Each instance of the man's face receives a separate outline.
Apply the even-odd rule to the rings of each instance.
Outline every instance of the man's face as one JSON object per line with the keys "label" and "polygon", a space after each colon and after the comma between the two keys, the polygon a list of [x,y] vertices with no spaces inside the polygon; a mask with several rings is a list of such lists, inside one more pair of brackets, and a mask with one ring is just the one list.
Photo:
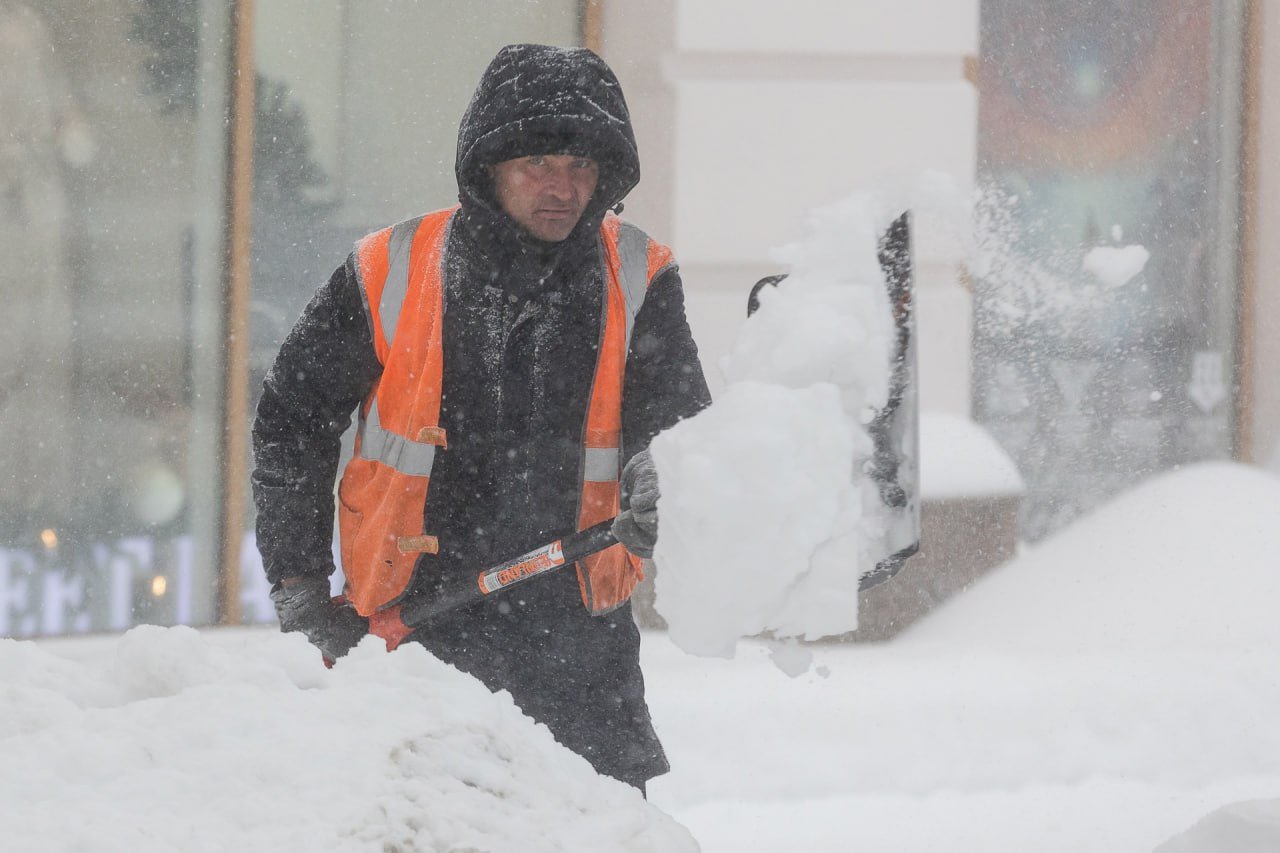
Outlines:
{"label": "man's face", "polygon": [[503,211],[533,237],[546,242],[558,242],[568,238],[585,210],[598,183],[599,167],[594,160],[580,156],[551,154],[526,156],[504,161],[490,167],[497,200]]}

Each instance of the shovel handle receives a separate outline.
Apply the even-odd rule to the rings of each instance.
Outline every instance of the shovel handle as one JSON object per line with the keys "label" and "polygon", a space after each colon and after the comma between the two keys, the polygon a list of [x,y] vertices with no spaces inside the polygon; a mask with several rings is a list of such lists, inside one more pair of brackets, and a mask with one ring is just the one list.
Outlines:
{"label": "shovel handle", "polygon": [[400,609],[400,618],[407,627],[412,628],[443,614],[499,594],[513,586],[544,574],[555,571],[618,543],[611,531],[611,518],[583,530],[534,549],[483,571],[475,576],[464,576],[462,580],[405,604]]}

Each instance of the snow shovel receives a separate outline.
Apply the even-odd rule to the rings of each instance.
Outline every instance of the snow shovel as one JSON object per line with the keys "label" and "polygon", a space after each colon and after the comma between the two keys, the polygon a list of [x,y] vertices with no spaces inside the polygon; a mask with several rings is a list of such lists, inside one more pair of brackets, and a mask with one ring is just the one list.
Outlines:
{"label": "snow shovel", "polygon": [[[877,485],[887,516],[886,530],[877,565],[859,578],[859,590],[866,590],[892,578],[911,556],[918,552],[921,538],[919,500],[918,425],[912,258],[911,254],[910,211],[906,211],[892,222],[878,242],[878,261],[883,272],[894,323],[894,341],[886,404],[875,413],[867,428],[875,447],[870,458],[860,461],[858,474],[867,476]],[[778,285],[787,275],[766,276],[753,286],[748,299],[748,317],[759,307],[759,292],[765,288]]]}
{"label": "snow shovel", "polygon": [[619,543],[610,530],[614,519],[610,518],[587,528],[538,547],[472,575],[466,574],[402,604],[376,613],[369,617],[370,632],[386,640],[389,650],[394,648],[417,627],[441,615],[492,597],[517,584],[572,565],[577,561]]}
{"label": "snow shovel", "polygon": [[[894,348],[887,402],[867,426],[876,447],[871,458],[863,462],[861,473],[871,477],[879,489],[881,499],[889,514],[882,559],[859,579],[859,590],[866,590],[893,577],[919,548],[920,532],[918,473],[918,424],[915,382],[916,369],[909,211],[894,220],[879,241],[878,258],[884,274],[895,327]],[[389,650],[396,646],[417,627],[441,615],[500,594],[515,585],[561,569],[617,543],[611,532],[612,518],[548,543],[473,575],[465,575],[401,605],[370,616],[370,632],[386,640]],[[748,315],[757,308],[759,290],[783,281],[785,274],[760,280],[751,290],[748,303]]]}
{"label": "snow shovel", "polygon": [[[369,617],[370,633],[386,640],[389,650],[393,649],[416,628],[442,615],[503,593],[513,586],[572,565],[577,561],[619,543],[611,532],[612,518],[539,547],[472,575],[462,575],[459,580],[441,586],[402,605],[378,612]],[[859,590],[865,590],[891,577],[902,563],[895,564],[890,570],[883,561],[872,571],[860,577]]]}

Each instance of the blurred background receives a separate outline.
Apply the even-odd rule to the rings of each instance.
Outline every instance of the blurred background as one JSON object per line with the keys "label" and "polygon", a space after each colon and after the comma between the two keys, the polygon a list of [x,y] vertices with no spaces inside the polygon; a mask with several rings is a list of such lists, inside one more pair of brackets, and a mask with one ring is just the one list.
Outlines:
{"label": "blurred background", "polygon": [[[281,341],[307,301],[363,233],[453,202],[456,126],[479,74],[500,45],[524,41],[585,45],[601,53],[621,78],[635,121],[644,175],[624,214],[677,251],[708,379],[740,329],[751,284],[779,270],[769,250],[802,235],[808,209],[887,182],[928,183],[974,205],[961,224],[964,239],[919,239],[916,248],[920,400],[926,417],[958,419],[983,432],[1022,477],[1016,493],[925,495],[926,548],[917,573],[966,562],[979,573],[1146,477],[1194,461],[1229,458],[1280,470],[1280,281],[1272,274],[1280,248],[1261,236],[1280,227],[1280,174],[1264,155],[1280,133],[1280,15],[1259,0],[796,0],[785,7],[763,0],[524,0],[471,4],[402,0],[0,0],[0,595],[0,637],[114,631],[142,622],[204,624],[274,620],[252,538],[247,435],[259,387]],[[1139,270],[1117,278],[1089,263],[1098,250],[1140,246],[1149,256]],[[951,428],[922,446],[922,463],[947,454]]]}

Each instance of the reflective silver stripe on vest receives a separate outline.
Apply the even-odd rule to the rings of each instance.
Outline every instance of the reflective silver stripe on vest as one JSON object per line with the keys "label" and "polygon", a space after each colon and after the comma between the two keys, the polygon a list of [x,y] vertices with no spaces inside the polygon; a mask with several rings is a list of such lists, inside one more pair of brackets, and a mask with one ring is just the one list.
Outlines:
{"label": "reflective silver stripe on vest", "polygon": [[381,428],[378,416],[376,397],[367,416],[360,417],[358,429],[360,440],[359,457],[383,463],[405,475],[430,477],[437,446],[414,441]]}
{"label": "reflective silver stripe on vest", "polygon": [[[648,235],[636,226],[624,222],[619,225],[617,248],[619,260],[619,276],[626,318],[624,354],[629,352],[630,342],[635,321],[646,295],[648,284]],[[586,448],[583,470],[583,482],[618,482],[620,469],[620,448]]]}
{"label": "reflective silver stripe on vest", "polygon": [[414,236],[423,216],[394,225],[388,243],[388,271],[378,307],[386,346],[390,350],[403,303],[406,297],[409,283],[410,252]]}
{"label": "reflective silver stripe on vest", "polygon": [[616,482],[619,477],[619,448],[586,448],[585,453],[583,480],[587,482]]}
{"label": "reflective silver stripe on vest", "polygon": [[636,226],[623,222],[619,226],[618,245],[618,254],[620,262],[620,277],[626,311],[626,344],[629,349],[635,319],[644,301],[648,285],[648,235]]}

